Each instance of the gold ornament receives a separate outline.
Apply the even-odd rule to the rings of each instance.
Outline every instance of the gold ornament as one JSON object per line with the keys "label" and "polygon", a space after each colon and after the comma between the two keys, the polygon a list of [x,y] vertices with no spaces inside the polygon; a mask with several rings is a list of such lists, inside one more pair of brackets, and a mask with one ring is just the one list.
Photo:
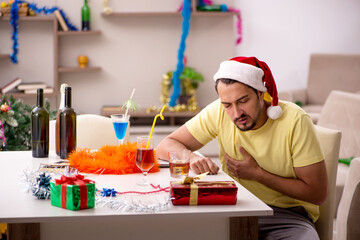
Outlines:
{"label": "gold ornament", "polygon": [[[168,72],[168,73],[163,75],[163,78],[161,84],[161,91],[160,100],[163,105],[167,104],[167,109],[166,107],[165,111],[175,112],[188,111],[198,111],[198,105],[196,95],[196,91],[197,85],[194,85],[191,79],[189,78],[182,78],[181,80],[181,84],[182,96],[181,94],[179,98],[183,98],[184,102],[180,101],[178,102],[182,102],[178,104],[173,107],[168,107],[168,104],[170,100],[169,92],[172,86],[172,72]],[[152,112],[156,110],[152,107],[151,107],[146,110],[150,112]],[[160,109],[156,108],[157,112]],[[192,68],[191,71],[195,71]]]}
{"label": "gold ornament", "polygon": [[102,3],[103,11],[107,14],[109,15],[110,14],[113,12],[112,8],[108,6],[108,0],[103,0]]}

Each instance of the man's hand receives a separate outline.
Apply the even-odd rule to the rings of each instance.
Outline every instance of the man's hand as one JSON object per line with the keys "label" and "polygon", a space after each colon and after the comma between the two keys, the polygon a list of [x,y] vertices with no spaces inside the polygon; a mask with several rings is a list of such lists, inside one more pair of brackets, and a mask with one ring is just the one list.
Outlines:
{"label": "man's hand", "polygon": [[211,161],[211,159],[207,157],[203,157],[196,154],[192,154],[190,161],[190,166],[193,171],[197,174],[206,173],[204,172],[209,172],[209,174],[217,174],[219,170],[219,168],[215,163]]}
{"label": "man's hand", "polygon": [[234,177],[251,180],[256,180],[256,179],[259,173],[260,174],[262,169],[260,168],[255,160],[246,150],[241,147],[239,149],[244,158],[241,162],[232,158],[227,154],[225,152],[225,160],[227,168]]}
{"label": "man's hand", "polygon": [[256,181],[274,190],[294,198],[312,203],[320,206],[326,199],[328,186],[327,181],[327,176],[325,162],[324,160],[307,166],[294,168],[297,178],[288,178],[279,176],[262,169],[251,155],[244,149],[240,146],[240,151],[244,158],[243,161],[234,160],[225,153],[225,162],[229,171],[234,177]]}

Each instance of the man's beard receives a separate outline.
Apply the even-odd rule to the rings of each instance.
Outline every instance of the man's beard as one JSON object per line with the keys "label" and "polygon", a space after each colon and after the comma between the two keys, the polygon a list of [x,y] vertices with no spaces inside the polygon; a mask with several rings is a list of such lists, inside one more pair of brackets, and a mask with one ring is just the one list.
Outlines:
{"label": "man's beard", "polygon": [[254,120],[250,126],[246,127],[246,126],[245,124],[243,128],[242,128],[238,126],[236,122],[240,119],[245,117],[249,120],[251,120],[250,116],[249,116],[245,114],[241,115],[238,119],[237,117],[234,121],[234,123],[238,129],[242,131],[246,131],[250,130],[255,127],[256,123],[257,125],[257,120]]}

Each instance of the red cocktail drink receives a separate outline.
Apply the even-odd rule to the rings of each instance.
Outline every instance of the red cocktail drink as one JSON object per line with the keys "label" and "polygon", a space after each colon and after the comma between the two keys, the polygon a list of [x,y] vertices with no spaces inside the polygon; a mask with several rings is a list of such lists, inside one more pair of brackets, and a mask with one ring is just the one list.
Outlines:
{"label": "red cocktail drink", "polygon": [[141,169],[143,172],[147,172],[148,171],[154,166],[155,162],[153,149],[137,149],[136,160],[136,164],[140,170]]}

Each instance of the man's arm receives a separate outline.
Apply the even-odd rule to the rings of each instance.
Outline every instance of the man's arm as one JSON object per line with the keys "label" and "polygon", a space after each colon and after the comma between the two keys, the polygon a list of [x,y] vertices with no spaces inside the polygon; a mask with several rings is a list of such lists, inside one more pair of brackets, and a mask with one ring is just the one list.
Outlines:
{"label": "man's arm", "polygon": [[[183,125],[175,131],[163,139],[158,145],[156,149],[159,158],[165,160],[169,160],[168,152],[173,150],[182,149],[188,149],[194,152],[204,146],[193,137],[186,127],[187,126]],[[208,171],[212,174],[216,174],[220,168],[216,164],[211,161],[210,158],[200,156],[194,153],[192,153],[190,157],[190,166],[193,171],[197,174],[203,173]]]}
{"label": "man's arm", "polygon": [[294,168],[297,178],[285,178],[266,171],[259,167],[254,158],[250,155],[243,148],[239,148],[244,157],[243,161],[234,160],[225,154],[226,165],[233,176],[240,178],[257,181],[272,189],[294,198],[315,204],[320,205],[326,200],[328,192],[327,172],[326,171],[325,160],[308,166]]}

